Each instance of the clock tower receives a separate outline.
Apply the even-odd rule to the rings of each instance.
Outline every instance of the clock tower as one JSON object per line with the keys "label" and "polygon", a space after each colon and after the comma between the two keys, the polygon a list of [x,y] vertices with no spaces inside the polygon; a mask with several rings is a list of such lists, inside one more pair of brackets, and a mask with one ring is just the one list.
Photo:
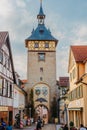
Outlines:
{"label": "clock tower", "polygon": [[[45,23],[45,17],[46,17],[43,11],[42,5],[42,1],[41,0],[39,14],[37,15],[38,25],[36,28],[37,29],[33,29],[31,34],[25,41],[25,45],[27,49],[27,81],[28,79],[27,88],[28,98],[28,102],[30,102],[30,97],[29,97],[31,89],[33,90],[33,97],[35,112],[40,116],[46,118],[45,120],[48,120],[50,111],[51,111],[51,107],[54,96],[55,98],[57,94],[56,77],[56,48],[58,40],[52,36],[52,35],[49,29],[46,28]],[[46,111],[47,109],[47,113]]]}

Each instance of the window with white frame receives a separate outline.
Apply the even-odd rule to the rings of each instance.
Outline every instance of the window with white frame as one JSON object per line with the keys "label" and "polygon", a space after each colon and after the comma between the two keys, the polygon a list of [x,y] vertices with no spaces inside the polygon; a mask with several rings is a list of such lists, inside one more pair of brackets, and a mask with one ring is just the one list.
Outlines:
{"label": "window with white frame", "polygon": [[8,81],[6,79],[5,83],[6,81],[5,86],[6,84],[6,95],[8,98]]}
{"label": "window with white frame", "polygon": [[72,74],[73,72],[73,79],[75,79],[76,75],[76,69],[74,67]]}
{"label": "window with white frame", "polygon": [[0,49],[0,63],[3,63],[3,53]]}
{"label": "window with white frame", "polygon": [[12,99],[13,95],[13,87],[11,83],[10,84],[10,89],[9,92],[10,90],[9,95]]}
{"label": "window with white frame", "polygon": [[0,79],[0,95],[2,95],[2,90],[3,92],[2,88],[3,90],[3,80],[1,76]]}

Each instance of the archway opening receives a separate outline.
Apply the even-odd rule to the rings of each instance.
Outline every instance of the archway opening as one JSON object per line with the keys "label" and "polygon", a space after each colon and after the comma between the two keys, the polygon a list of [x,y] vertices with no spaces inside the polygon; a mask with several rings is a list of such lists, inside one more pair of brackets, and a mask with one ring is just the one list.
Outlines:
{"label": "archway opening", "polygon": [[38,105],[35,109],[35,118],[36,122],[38,118],[40,115],[40,117],[44,124],[47,124],[48,122],[48,108],[46,106],[42,105]]}

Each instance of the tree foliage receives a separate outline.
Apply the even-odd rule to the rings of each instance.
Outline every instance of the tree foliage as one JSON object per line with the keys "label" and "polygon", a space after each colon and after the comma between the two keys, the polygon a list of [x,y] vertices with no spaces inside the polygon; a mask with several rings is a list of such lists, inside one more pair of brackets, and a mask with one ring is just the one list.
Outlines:
{"label": "tree foliage", "polygon": [[54,97],[52,102],[51,107],[52,117],[56,118],[57,116],[57,104],[56,97]]}
{"label": "tree foliage", "polygon": [[35,116],[34,115],[34,107],[33,94],[33,89],[31,89],[30,96],[30,104],[29,102],[31,109],[31,117]]}

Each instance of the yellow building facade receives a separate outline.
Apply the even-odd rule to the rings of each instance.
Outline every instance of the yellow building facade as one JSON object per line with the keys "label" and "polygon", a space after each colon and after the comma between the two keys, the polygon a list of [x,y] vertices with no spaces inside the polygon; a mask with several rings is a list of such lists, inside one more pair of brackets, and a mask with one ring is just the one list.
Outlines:
{"label": "yellow building facade", "polygon": [[87,71],[87,46],[71,46],[70,51],[69,58],[69,62],[68,71],[70,75],[70,88],[68,96],[69,100],[68,109],[68,122],[73,121],[75,126],[78,128],[80,127],[80,124],[84,124],[82,125],[87,126],[87,93],[86,95],[87,91],[87,73],[86,75]]}

